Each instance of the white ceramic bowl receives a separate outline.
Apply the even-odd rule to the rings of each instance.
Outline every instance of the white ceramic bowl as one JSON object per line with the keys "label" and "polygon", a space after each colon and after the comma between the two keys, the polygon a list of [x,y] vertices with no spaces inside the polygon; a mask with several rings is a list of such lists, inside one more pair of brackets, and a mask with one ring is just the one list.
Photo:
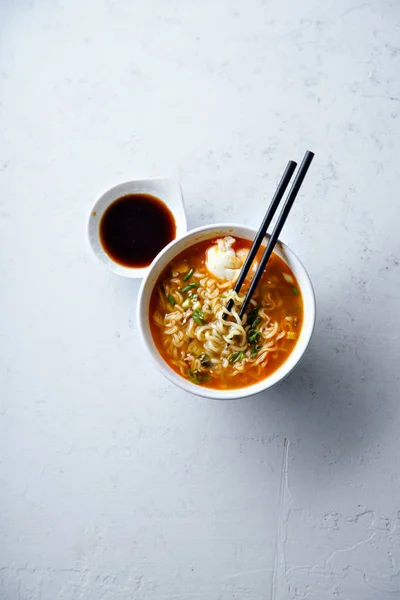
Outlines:
{"label": "white ceramic bowl", "polygon": [[103,264],[116,274],[132,278],[142,278],[149,272],[149,267],[139,268],[123,266],[114,261],[105,251],[100,241],[99,226],[102,217],[107,208],[116,200],[124,195],[143,193],[152,195],[160,199],[170,210],[174,217],[176,225],[176,236],[174,241],[187,232],[187,226],[182,191],[179,182],[175,179],[163,177],[145,178],[122,183],[111,188],[98,199],[91,211],[88,224],[88,238],[94,253],[99,260]]}
{"label": "white ceramic bowl", "polygon": [[216,224],[202,227],[192,230],[181,238],[170,243],[154,260],[140,288],[137,307],[137,318],[141,337],[156,366],[169,380],[190,393],[213,399],[231,399],[247,397],[269,388],[287,376],[301,359],[309,343],[315,324],[316,306],[313,288],[309,277],[303,265],[290,248],[280,241],[276,244],[275,251],[287,264],[295,275],[302,293],[304,308],[303,324],[299,339],[292,352],[284,363],[275,371],[263,380],[253,385],[233,390],[216,390],[194,384],[177,373],[166,363],[159,353],[152,337],[149,322],[149,304],[153,288],[162,272],[175,256],[187,248],[201,241],[227,235],[236,236],[253,241],[257,231],[245,226],[233,224]]}

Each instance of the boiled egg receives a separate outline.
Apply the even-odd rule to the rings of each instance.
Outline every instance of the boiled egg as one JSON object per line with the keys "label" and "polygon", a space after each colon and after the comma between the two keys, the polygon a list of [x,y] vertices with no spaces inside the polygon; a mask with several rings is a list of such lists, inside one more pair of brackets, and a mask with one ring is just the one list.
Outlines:
{"label": "boiled egg", "polygon": [[[228,236],[216,240],[216,244],[208,248],[206,252],[206,267],[211,275],[220,280],[235,282],[246,259],[249,252],[249,249],[241,248],[236,253],[232,246],[236,240],[232,236]],[[246,278],[245,282],[249,283],[249,279],[253,277],[258,265],[258,261],[254,260],[252,265]]]}
{"label": "boiled egg", "polygon": [[216,240],[216,244],[209,247],[206,252],[206,267],[211,274],[220,280],[231,281],[235,281],[239,275],[242,264],[242,259],[236,255],[235,250],[231,247],[236,240],[230,236],[229,236]]}

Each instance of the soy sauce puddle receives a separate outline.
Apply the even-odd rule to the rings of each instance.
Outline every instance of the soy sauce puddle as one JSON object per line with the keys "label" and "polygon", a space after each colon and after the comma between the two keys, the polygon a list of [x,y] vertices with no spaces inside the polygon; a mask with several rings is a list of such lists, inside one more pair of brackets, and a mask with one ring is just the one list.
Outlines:
{"label": "soy sauce puddle", "polygon": [[159,199],[151,194],[131,194],[120,197],[107,208],[102,217],[99,225],[100,241],[106,253],[117,263],[123,266],[141,268],[149,266],[157,254],[176,237],[176,223],[173,215],[166,205]]}

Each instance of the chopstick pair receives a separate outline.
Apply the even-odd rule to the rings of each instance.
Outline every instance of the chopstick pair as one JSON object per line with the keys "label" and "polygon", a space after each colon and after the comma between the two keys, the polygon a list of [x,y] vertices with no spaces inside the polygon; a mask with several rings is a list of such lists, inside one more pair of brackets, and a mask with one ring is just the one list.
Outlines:
{"label": "chopstick pair", "polygon": [[[277,241],[305,177],[314,156],[313,152],[307,151],[303,159],[274,228],[245,298],[239,313],[239,317],[242,318],[259,282]],[[268,229],[297,165],[295,161],[289,161],[272,200],[246,259],[234,288],[235,293],[239,293],[248,272],[266,234]],[[229,312],[233,305],[233,300],[230,299],[226,307]],[[225,312],[224,319],[227,316]]]}

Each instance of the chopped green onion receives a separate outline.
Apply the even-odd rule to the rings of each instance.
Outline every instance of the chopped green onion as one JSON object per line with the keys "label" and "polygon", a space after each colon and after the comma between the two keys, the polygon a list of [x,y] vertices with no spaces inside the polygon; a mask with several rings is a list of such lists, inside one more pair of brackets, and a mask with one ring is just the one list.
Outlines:
{"label": "chopped green onion", "polygon": [[173,306],[177,303],[176,302],[174,298],[173,298],[171,294],[168,294],[167,298],[169,303]]}
{"label": "chopped green onion", "polygon": [[248,333],[248,338],[250,342],[255,342],[257,339],[259,335],[261,335],[262,334],[258,331],[254,329],[251,329]]}
{"label": "chopped green onion", "polygon": [[292,290],[295,295],[299,295],[299,291],[296,287],[292,287]]}
{"label": "chopped green onion", "polygon": [[194,371],[190,369],[188,371],[188,375],[191,381],[196,384],[198,385],[204,382],[208,382],[210,379],[210,377],[198,371]]}
{"label": "chopped green onion", "polygon": [[252,328],[254,328],[261,322],[261,318],[259,317],[258,317],[253,321],[252,326]]}
{"label": "chopped green onion", "polygon": [[290,274],[286,273],[282,273],[283,276],[286,282],[292,285],[294,284],[294,280],[292,276]]}
{"label": "chopped green onion", "polygon": [[228,358],[228,362],[231,364],[235,363],[236,361],[241,360],[243,359],[244,355],[242,351],[237,351],[239,352],[232,353]]}
{"label": "chopped green onion", "polygon": [[176,272],[177,270],[178,274],[184,274],[188,272],[189,270],[189,266],[188,266],[186,261],[184,261],[173,267]]}
{"label": "chopped green onion", "polygon": [[199,287],[200,284],[196,282],[191,282],[193,283],[188,284],[182,288],[181,287],[180,292],[184,293],[190,290],[190,289]]}
{"label": "chopped green onion", "polygon": [[203,325],[206,323],[205,318],[203,311],[197,309],[193,312],[192,316],[193,320],[199,325]]}
{"label": "chopped green onion", "polygon": [[252,309],[248,315],[247,322],[251,327],[254,321],[257,317],[258,312],[261,307],[261,305],[258,305]]}
{"label": "chopped green onion", "polygon": [[200,358],[200,362],[202,366],[208,368],[212,367],[212,362],[207,354],[203,354],[198,358]]}
{"label": "chopped green onion", "polygon": [[198,378],[196,376],[195,372],[193,370],[189,369],[188,371],[188,375],[192,382],[196,384],[200,384],[200,382]]}
{"label": "chopped green onion", "polygon": [[194,271],[194,270],[192,267],[187,274],[183,277],[183,281],[185,282],[193,275]]}
{"label": "chopped green onion", "polygon": [[186,298],[182,304],[182,306],[184,309],[188,309],[190,307],[191,303],[191,302],[190,298]]}
{"label": "chopped green onion", "polygon": [[251,348],[251,358],[255,358],[258,354],[262,347],[261,345],[257,345],[253,344]]}
{"label": "chopped green onion", "polygon": [[207,309],[211,311],[212,309],[211,305],[209,303],[207,306]]}

